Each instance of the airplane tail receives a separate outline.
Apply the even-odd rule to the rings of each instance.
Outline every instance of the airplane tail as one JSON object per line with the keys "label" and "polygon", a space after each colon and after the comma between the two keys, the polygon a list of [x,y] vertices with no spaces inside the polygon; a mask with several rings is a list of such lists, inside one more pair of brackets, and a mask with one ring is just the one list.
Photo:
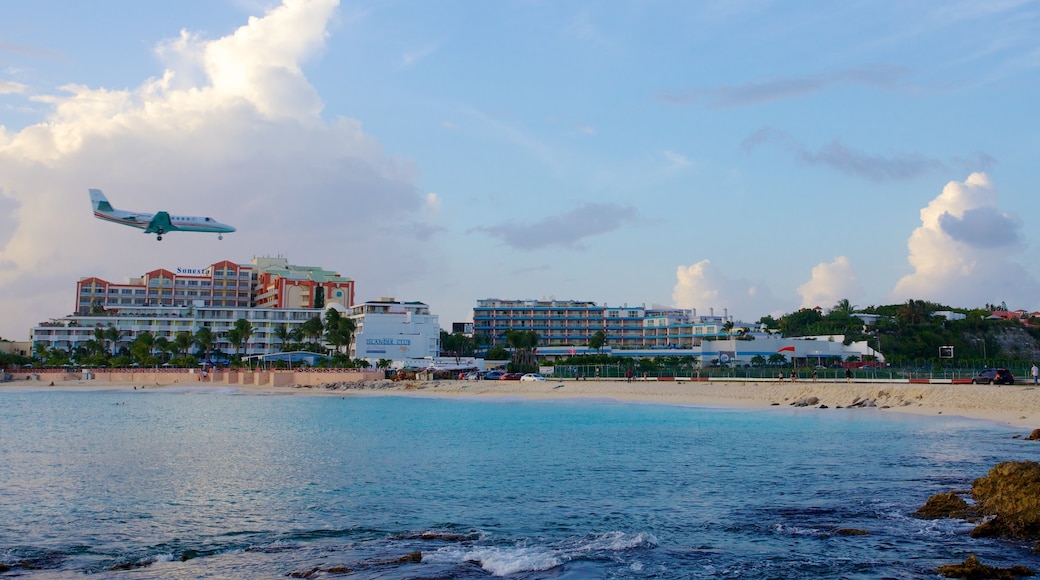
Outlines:
{"label": "airplane tail", "polygon": [[89,189],[89,193],[94,211],[103,212],[112,212],[114,209],[100,189]]}

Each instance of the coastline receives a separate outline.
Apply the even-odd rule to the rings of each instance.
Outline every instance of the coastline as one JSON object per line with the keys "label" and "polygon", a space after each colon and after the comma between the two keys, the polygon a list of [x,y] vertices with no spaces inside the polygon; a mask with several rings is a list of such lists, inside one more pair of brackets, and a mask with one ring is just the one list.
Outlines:
{"label": "coastline", "polygon": [[800,381],[795,383],[770,381],[750,382],[596,381],[561,381],[529,382],[507,381],[375,381],[356,383],[337,383],[335,388],[320,386],[284,386],[201,383],[175,381],[150,383],[129,383],[82,380],[54,381],[53,385],[39,381],[16,380],[0,384],[0,391],[92,390],[177,389],[228,391],[265,395],[406,396],[457,398],[519,398],[542,400],[594,398],[633,402],[739,408],[788,407],[797,402],[806,409],[849,407],[858,401],[871,401],[866,406],[887,411],[926,415],[949,415],[997,422],[1028,429],[1040,427],[1040,388],[1029,385],[916,384],[889,382]]}

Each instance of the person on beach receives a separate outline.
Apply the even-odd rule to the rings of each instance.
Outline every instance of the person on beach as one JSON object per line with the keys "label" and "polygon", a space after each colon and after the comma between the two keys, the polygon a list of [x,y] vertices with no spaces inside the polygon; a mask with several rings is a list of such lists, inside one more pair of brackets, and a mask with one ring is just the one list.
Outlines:
{"label": "person on beach", "polygon": [[779,371],[778,374],[778,382],[783,382],[784,380],[784,375],[783,371]]}
{"label": "person on beach", "polygon": [[626,374],[627,382],[631,383],[633,379],[633,373],[632,369],[627,369]]}
{"label": "person on beach", "polygon": [[790,380],[792,383],[797,381],[796,380],[797,376],[795,371],[793,368],[792,371],[790,373]]}
{"label": "person on beach", "polygon": [[847,383],[851,383],[852,373],[851,369],[847,367],[845,370],[845,378]]}
{"label": "person on beach", "polygon": [[1035,362],[1031,368],[1031,374],[1035,387],[1038,383],[1038,378],[1040,378],[1040,369]]}
{"label": "person on beach", "polygon": [[813,383],[817,382],[817,370],[814,368],[811,374],[811,379]]}

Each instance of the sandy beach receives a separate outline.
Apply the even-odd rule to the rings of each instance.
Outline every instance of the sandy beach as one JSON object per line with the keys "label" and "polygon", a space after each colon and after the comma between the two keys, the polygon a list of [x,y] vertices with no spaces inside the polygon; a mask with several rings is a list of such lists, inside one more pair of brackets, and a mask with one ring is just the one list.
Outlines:
{"label": "sandy beach", "polygon": [[988,420],[1030,429],[1040,427],[1040,389],[1030,385],[910,384],[903,382],[741,382],[723,381],[701,382],[650,381],[563,381],[529,382],[507,381],[374,381],[313,386],[288,386],[204,384],[177,380],[173,374],[168,382],[142,383],[123,383],[86,380],[55,381],[52,387],[49,382],[17,380],[0,384],[0,390],[92,389],[96,390],[171,389],[233,389],[243,392],[261,394],[363,396],[389,395],[435,397],[495,397],[537,399],[598,398],[625,401],[738,408],[789,407],[793,404],[821,410],[859,406],[879,409],[886,412],[901,412],[925,415],[941,414]]}

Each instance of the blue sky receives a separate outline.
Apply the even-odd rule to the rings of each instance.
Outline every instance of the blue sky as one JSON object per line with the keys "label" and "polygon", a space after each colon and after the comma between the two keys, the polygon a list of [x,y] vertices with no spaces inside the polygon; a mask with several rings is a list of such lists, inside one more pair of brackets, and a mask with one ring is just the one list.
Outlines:
{"label": "blue sky", "polygon": [[[198,267],[223,259],[247,262],[256,255],[285,255],[292,263],[324,266],[356,279],[359,300],[387,296],[427,302],[445,325],[470,318],[476,300],[489,297],[580,299],[616,305],[646,303],[721,310],[747,320],[846,299],[861,307],[922,298],[970,308],[1004,300],[1013,308],[1040,309],[1035,221],[1040,212],[1036,169],[1040,151],[1040,2],[634,2],[450,1],[98,1],[90,3],[43,1],[6,6],[0,30],[0,338],[27,339],[29,325],[72,311],[76,279],[95,274],[118,282],[156,267]],[[101,187],[117,208],[210,215],[240,228],[222,241],[200,234],[172,234],[162,241],[91,218],[86,190]]]}

